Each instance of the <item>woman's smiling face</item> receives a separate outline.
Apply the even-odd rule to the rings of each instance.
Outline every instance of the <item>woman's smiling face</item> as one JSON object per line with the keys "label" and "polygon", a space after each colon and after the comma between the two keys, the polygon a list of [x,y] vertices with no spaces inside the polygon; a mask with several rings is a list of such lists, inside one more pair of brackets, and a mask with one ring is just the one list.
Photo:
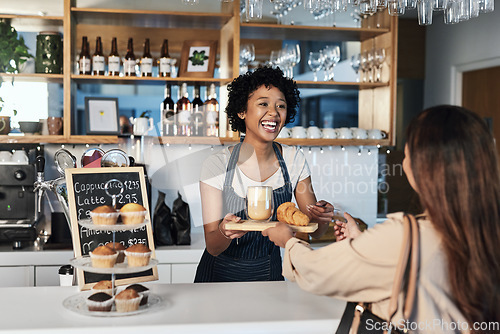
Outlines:
{"label": "woman's smiling face", "polygon": [[266,141],[273,141],[278,135],[286,120],[287,110],[287,104],[284,94],[277,88],[271,85],[268,89],[264,84],[250,95],[247,104],[247,108],[246,112],[239,115],[242,118],[244,118],[246,127],[246,136],[248,136],[260,138]]}

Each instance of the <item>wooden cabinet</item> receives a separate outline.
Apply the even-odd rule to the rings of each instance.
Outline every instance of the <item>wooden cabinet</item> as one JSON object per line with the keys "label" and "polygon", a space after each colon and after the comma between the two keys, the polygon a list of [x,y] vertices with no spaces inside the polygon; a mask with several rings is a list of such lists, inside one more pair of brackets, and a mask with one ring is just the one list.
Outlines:
{"label": "wooden cabinet", "polygon": [[[282,40],[286,39],[322,41],[360,41],[362,51],[376,46],[386,48],[387,53],[386,68],[387,76],[385,81],[378,83],[332,82],[297,81],[299,88],[327,88],[359,91],[359,126],[363,128],[377,128],[388,132],[390,138],[381,140],[278,140],[284,143],[294,145],[386,145],[395,143],[395,115],[397,40],[397,18],[388,16],[386,11],[378,13],[363,22],[363,28],[343,28],[317,27],[252,23],[241,23],[239,0],[228,3],[222,3],[219,12],[204,13],[154,10],[95,8],[78,7],[76,0],[63,0],[63,16],[49,17],[6,15],[0,17],[10,17],[22,20],[48,20],[62,25],[64,36],[64,70],[62,75],[26,74],[7,75],[2,73],[2,77],[14,76],[18,80],[34,80],[63,82],[64,94],[64,136],[26,136],[22,137],[0,136],[0,142],[89,143],[118,143],[118,136],[87,136],[75,135],[71,133],[75,109],[77,85],[82,83],[101,84],[139,84],[164,85],[166,81],[178,86],[181,82],[206,84],[214,83],[223,88],[239,73],[239,50],[241,42],[245,40]],[[127,38],[132,37],[138,46],[146,38],[150,38],[151,45],[160,45],[164,38],[169,39],[170,54],[179,54],[184,40],[218,40],[219,78],[199,79],[194,78],[120,77],[81,75],[76,74],[76,57],[80,50],[81,36],[88,36],[90,42],[97,36],[101,36],[103,43],[108,43],[112,37],[117,37],[120,56],[125,54]],[[158,138],[159,143],[168,143],[217,144],[223,142],[235,142],[237,138],[226,136],[219,138],[186,138],[164,137]],[[225,127],[225,115],[220,114],[221,127]],[[225,105],[225,95],[219,97],[221,107]],[[379,23],[377,28],[370,28],[374,19]],[[143,53],[136,46],[136,55]],[[104,44],[104,49],[109,51],[109,45]]]}

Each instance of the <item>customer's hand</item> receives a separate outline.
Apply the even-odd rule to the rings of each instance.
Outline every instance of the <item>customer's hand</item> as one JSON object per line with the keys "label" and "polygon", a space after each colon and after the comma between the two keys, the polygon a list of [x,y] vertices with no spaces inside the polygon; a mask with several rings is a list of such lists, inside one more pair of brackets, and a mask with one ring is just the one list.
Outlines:
{"label": "customer's hand", "polygon": [[219,224],[219,229],[222,234],[227,238],[229,239],[233,239],[240,238],[248,232],[245,231],[229,230],[225,229],[225,224],[229,222],[238,222],[242,219],[241,218],[231,213],[228,213]]}
{"label": "customer's hand", "polygon": [[334,206],[328,202],[324,200],[319,200],[316,204],[312,205],[307,205],[307,209],[310,215],[312,221],[318,223],[328,224],[332,221],[333,215]]}
{"label": "customer's hand", "polygon": [[281,222],[277,222],[275,227],[272,227],[262,231],[262,235],[269,237],[270,241],[274,242],[274,244],[282,248],[284,248],[288,240],[292,238],[294,235],[292,230],[288,224]]}
{"label": "customer's hand", "polygon": [[345,211],[344,216],[348,222],[339,221],[335,221],[336,225],[334,227],[334,231],[336,236],[336,240],[339,241],[343,240],[347,238],[351,238],[354,239],[362,233],[353,217],[346,212]]}

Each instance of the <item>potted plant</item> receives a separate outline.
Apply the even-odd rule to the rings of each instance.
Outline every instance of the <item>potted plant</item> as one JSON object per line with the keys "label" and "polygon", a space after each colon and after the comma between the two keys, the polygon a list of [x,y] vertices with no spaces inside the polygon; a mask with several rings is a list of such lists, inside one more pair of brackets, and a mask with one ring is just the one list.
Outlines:
{"label": "potted plant", "polygon": [[[22,36],[19,36],[15,28],[11,26],[9,19],[0,19],[0,72],[9,73],[14,73],[18,72],[21,64],[25,63],[28,59],[33,57],[28,51],[28,49]],[[10,116],[0,116],[0,134],[6,134],[10,132]],[[0,96],[0,112],[3,110],[6,102]],[[0,77],[0,88],[3,82],[1,75]],[[17,110],[13,109],[13,115],[17,115]]]}
{"label": "potted plant", "polygon": [[15,28],[11,26],[9,19],[0,19],[0,72],[13,73],[18,72],[20,65],[26,62],[30,58],[34,57],[29,53],[23,37],[19,36]]}

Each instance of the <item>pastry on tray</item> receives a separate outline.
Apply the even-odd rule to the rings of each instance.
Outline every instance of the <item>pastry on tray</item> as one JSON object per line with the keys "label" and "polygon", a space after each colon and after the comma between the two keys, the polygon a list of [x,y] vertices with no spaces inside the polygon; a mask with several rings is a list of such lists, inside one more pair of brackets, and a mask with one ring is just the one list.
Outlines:
{"label": "pastry on tray", "polygon": [[116,243],[110,242],[105,245],[106,246],[118,252],[118,256],[116,262],[117,263],[122,263],[124,262],[125,254],[124,255],[125,247],[119,242],[114,242]]}
{"label": "pastry on tray", "polygon": [[91,296],[87,298],[86,303],[87,306],[89,311],[106,312],[110,312],[113,304],[113,297],[108,294],[103,292],[99,292],[99,293],[92,294]]}
{"label": "pastry on tray", "polygon": [[143,223],[147,212],[145,208],[141,205],[136,203],[128,203],[123,206],[120,210],[121,219],[124,224],[129,225],[134,225]]}
{"label": "pastry on tray", "polygon": [[100,268],[112,268],[115,264],[118,256],[118,252],[106,246],[100,246],[93,250],[95,251],[90,252],[90,256],[93,267]]}
{"label": "pastry on tray", "polygon": [[307,226],[310,222],[310,218],[296,207],[294,203],[290,202],[285,202],[280,205],[277,210],[277,217],[278,221],[287,223],[287,224],[299,226]]}
{"label": "pastry on tray", "polygon": [[133,285],[129,285],[126,289],[132,289],[136,291],[142,298],[140,304],[141,305],[146,305],[148,301],[149,293],[149,289],[143,285],[139,284],[131,284]]}
{"label": "pastry on tray", "polygon": [[131,289],[126,289],[118,293],[115,297],[115,306],[117,312],[129,312],[138,310],[142,297],[135,290]]}
{"label": "pastry on tray", "polygon": [[112,296],[113,295],[114,295],[112,287],[112,282],[109,280],[104,280],[97,282],[91,289],[91,290],[94,294],[102,292],[102,293],[106,293]]}
{"label": "pastry on tray", "polygon": [[93,209],[90,213],[91,218],[93,223],[97,225],[115,225],[117,221],[119,214],[112,206],[107,205],[97,206],[94,210]]}
{"label": "pastry on tray", "polygon": [[151,250],[146,246],[142,244],[136,244],[129,247],[125,250],[125,254],[127,258],[128,266],[131,267],[139,267],[148,265],[150,258],[151,254]]}

